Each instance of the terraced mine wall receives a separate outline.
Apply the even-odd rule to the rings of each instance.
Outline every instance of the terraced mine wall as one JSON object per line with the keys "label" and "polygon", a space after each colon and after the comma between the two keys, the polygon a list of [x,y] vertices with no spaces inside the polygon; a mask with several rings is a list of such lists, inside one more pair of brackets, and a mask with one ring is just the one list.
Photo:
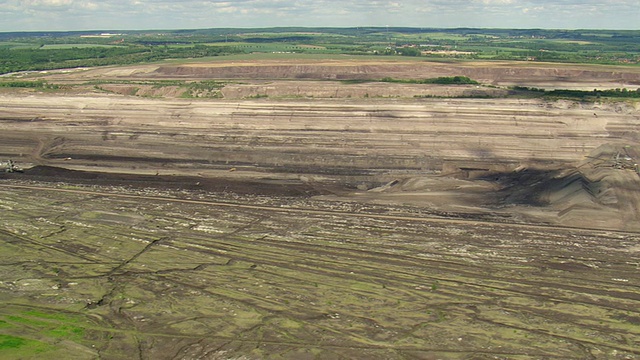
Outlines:
{"label": "terraced mine wall", "polygon": [[52,165],[58,164],[121,168],[132,170],[173,169],[177,172],[191,170],[253,170],[286,173],[337,175],[363,175],[393,171],[441,172],[459,168],[497,170],[516,167],[522,164],[569,163],[578,161],[603,143],[637,141],[637,132],[630,131],[638,121],[639,110],[631,104],[583,104],[566,101],[545,102],[541,100],[473,99],[393,101],[386,100],[356,101],[341,100],[295,101],[196,101],[176,99],[168,100],[116,97],[53,97],[40,95],[31,97],[3,96],[0,100],[7,105],[0,113],[4,141],[0,145],[0,155],[24,162]]}
{"label": "terraced mine wall", "polygon": [[367,62],[361,61],[356,64],[351,64],[344,62],[310,61],[306,63],[288,64],[264,62],[260,64],[250,62],[169,65],[161,66],[151,73],[144,74],[145,77],[180,78],[254,79],[316,79],[329,80],[380,79],[386,77],[401,79],[421,79],[448,76],[466,76],[483,83],[504,84],[537,84],[541,86],[551,86],[555,83],[565,86],[575,82],[574,86],[599,84],[612,88],[629,86],[634,88],[640,85],[640,72],[634,68],[594,66],[582,65],[578,66],[551,64],[514,64],[513,62],[467,63],[409,62]]}

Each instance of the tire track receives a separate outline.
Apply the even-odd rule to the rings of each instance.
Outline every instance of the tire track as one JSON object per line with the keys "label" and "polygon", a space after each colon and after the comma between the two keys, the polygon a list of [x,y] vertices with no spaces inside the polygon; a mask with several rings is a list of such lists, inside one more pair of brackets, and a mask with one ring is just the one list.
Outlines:
{"label": "tire track", "polygon": [[99,263],[96,260],[79,254],[71,251],[62,249],[40,242],[31,239],[11,232],[4,229],[0,229],[0,233],[11,238],[14,238],[26,243],[34,245],[37,247],[47,248],[47,249],[62,253],[69,256],[82,259],[90,263]]}
{"label": "tire track", "polygon": [[588,234],[595,233],[629,235],[638,235],[640,232],[634,232],[618,230],[606,230],[594,228],[580,228],[561,225],[528,224],[518,223],[507,223],[476,219],[472,220],[425,216],[421,217],[377,214],[369,213],[358,213],[334,210],[284,207],[261,205],[250,205],[246,204],[204,200],[184,199],[162,196],[137,195],[87,190],[65,189],[40,186],[8,184],[0,184],[1,188],[9,188],[42,191],[63,192],[117,198],[170,202],[233,208],[297,214],[310,214],[314,215],[362,218],[416,222],[452,224],[471,226],[483,225],[492,227],[497,231],[501,228],[513,228],[548,231],[552,229],[565,230]]}
{"label": "tire track", "polygon": [[[504,229],[512,235],[522,230],[555,231],[561,235],[570,228],[572,234],[579,232],[585,236],[610,237],[612,233],[629,234],[633,233],[539,225],[494,223],[490,221],[355,213],[339,211],[255,205],[104,192],[99,191],[64,189],[37,186],[0,184],[2,188],[82,194],[115,199],[141,200],[178,204],[188,204],[253,211],[248,221],[214,237],[181,229],[174,238],[183,240],[164,238],[153,240],[126,261],[119,264],[105,276],[129,276],[121,269],[163,239],[179,250],[186,249],[196,252],[222,256],[215,247],[231,252],[223,256],[240,261],[284,269],[268,272],[288,282],[303,282],[305,272],[329,279],[337,279],[345,269],[353,268],[356,273],[354,281],[375,282],[379,279],[389,280],[393,287],[405,288],[400,297],[414,297],[427,299],[428,291],[412,290],[412,279],[427,279],[464,286],[469,291],[463,294],[455,294],[456,289],[439,289],[439,295],[454,300],[472,301],[475,295],[488,293],[482,289],[494,290],[500,299],[505,298],[505,308],[516,309],[515,303],[510,303],[511,296],[570,304],[581,304],[602,309],[630,311],[615,305],[626,305],[622,302],[604,304],[596,300],[573,300],[573,294],[607,294],[577,283],[571,278],[568,283],[552,278],[553,274],[540,275],[540,279],[527,279],[523,277],[531,273],[531,269],[510,273],[500,267],[497,274],[481,271],[473,271],[462,260],[456,261],[455,253],[444,250],[429,253],[451,257],[446,259],[422,258],[411,254],[417,244],[400,242],[397,246],[387,245],[366,250],[367,242],[346,243],[344,248],[328,241],[333,234],[348,229],[349,221],[344,221],[329,234],[305,234],[325,241],[302,241],[296,236],[304,233],[298,228],[290,235],[287,227],[287,241],[283,240],[281,235],[270,239],[267,234],[280,224],[262,223],[268,212],[288,217],[303,215],[324,219],[327,223],[334,219],[353,218],[402,221],[427,224],[455,224],[468,227],[484,226],[497,231]],[[282,302],[264,299],[253,293],[231,288],[218,288],[196,284],[180,276],[180,268],[174,273],[146,273],[146,279],[166,281],[205,293],[213,297],[241,304],[264,314],[280,313],[278,309],[284,306]],[[587,339],[562,334],[537,326],[524,326],[491,318],[490,314],[475,320],[496,326],[517,329],[541,336],[559,339],[589,348],[594,346],[640,354],[622,343],[606,343],[603,338]],[[352,340],[347,345],[333,344],[325,347],[339,349],[381,349],[406,352],[425,351],[424,347],[366,344],[367,338],[350,337],[349,331],[340,331],[335,335]],[[522,353],[506,354],[476,348],[471,351],[463,349],[441,349],[444,354],[480,354],[503,356],[522,356]],[[302,343],[294,342],[289,346],[284,342],[229,336],[228,341],[300,347]],[[570,314],[568,318],[559,322],[574,328],[581,326],[580,318]],[[529,349],[526,355],[550,358],[544,352]],[[534,290],[548,283],[555,284],[542,295]],[[106,305],[115,288],[95,304]],[[627,300],[622,291],[608,294],[620,300]],[[222,274],[206,271],[202,277],[212,279]],[[191,269],[183,269],[187,272],[207,270],[199,264]],[[538,312],[532,308],[531,315],[548,318],[544,311]],[[487,266],[491,271],[490,259],[481,259],[480,267]],[[354,293],[368,295],[368,291],[355,288]],[[245,281],[244,274],[233,272],[237,279]],[[491,305],[492,298],[475,304]],[[338,289],[343,293],[349,289],[348,283]],[[310,322],[311,327],[322,329],[323,325]],[[554,248],[545,246],[543,253],[553,252]],[[334,286],[339,280],[327,282],[326,286]],[[464,281],[455,277],[470,278],[476,281]],[[498,247],[499,251],[509,252],[509,248]],[[293,220],[293,226],[305,219]],[[143,331],[134,333],[147,336]],[[198,335],[187,338],[201,339]],[[441,351],[435,348],[426,351]],[[289,293],[283,293],[286,300]],[[443,235],[435,232],[433,236]],[[256,271],[262,273],[259,266]]]}

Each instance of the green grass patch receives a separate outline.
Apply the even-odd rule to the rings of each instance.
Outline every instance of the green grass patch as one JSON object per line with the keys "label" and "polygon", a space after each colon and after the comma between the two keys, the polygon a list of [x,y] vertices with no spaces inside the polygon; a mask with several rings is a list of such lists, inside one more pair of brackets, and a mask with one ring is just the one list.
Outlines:
{"label": "green grass patch", "polygon": [[29,310],[23,312],[23,315],[47,319],[60,321],[69,322],[69,321],[76,322],[78,321],[78,319],[72,316],[70,316],[66,314],[60,313],[54,314],[50,313],[46,313],[36,310]]}
{"label": "green grass patch", "polygon": [[347,80],[341,80],[341,83],[346,84],[359,84],[375,82],[378,80],[364,79],[349,79]]}
{"label": "green grass patch", "polygon": [[22,338],[9,335],[6,335],[0,334],[0,351],[4,349],[13,349],[21,347],[25,345],[28,341],[27,339]]}
{"label": "green grass patch", "polygon": [[[78,323],[90,325],[83,316],[54,311],[50,313],[34,309],[19,312],[18,315],[5,315],[4,320],[0,320],[0,329],[4,328],[8,332],[12,334],[0,334],[0,359],[9,358],[13,359],[32,358],[39,358],[38,354],[51,351],[58,351],[62,349],[31,338],[36,334],[36,339],[45,339],[50,343],[57,343],[62,340],[80,343],[85,337],[86,327]],[[26,335],[29,337],[20,337],[14,335]]]}
{"label": "green grass patch", "polygon": [[80,340],[83,338],[85,329],[79,327],[71,326],[64,325],[64,326],[57,327],[53,329],[45,331],[44,334],[51,337],[59,338],[63,339]]}
{"label": "green grass patch", "polygon": [[53,349],[53,347],[49,345],[39,341],[24,338],[5,334],[0,334],[0,358],[9,359],[17,359],[28,358],[47,351]]}
{"label": "green grass patch", "polygon": [[13,325],[10,324],[3,320],[0,320],[0,329],[5,328],[9,328],[13,326]]}
{"label": "green grass patch", "polygon": [[50,323],[39,320],[36,320],[24,317],[12,315],[6,317],[6,319],[12,322],[27,325],[37,327],[42,327],[50,325],[48,324]]}
{"label": "green grass patch", "polygon": [[8,321],[0,320],[0,328],[5,327],[15,327],[12,323],[25,325],[34,328],[41,329],[42,333],[52,337],[68,339],[80,339],[84,334],[84,329],[80,326],[75,326],[79,323],[84,322],[82,317],[63,313],[47,313],[37,310],[27,310],[18,315],[9,315],[4,318]]}

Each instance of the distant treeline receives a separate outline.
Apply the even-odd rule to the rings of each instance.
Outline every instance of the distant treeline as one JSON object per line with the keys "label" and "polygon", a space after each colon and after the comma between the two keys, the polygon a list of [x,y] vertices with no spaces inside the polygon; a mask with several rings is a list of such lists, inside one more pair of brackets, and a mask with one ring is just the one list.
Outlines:
{"label": "distant treeline", "polygon": [[57,89],[60,87],[55,84],[50,84],[45,81],[39,81],[0,81],[0,88],[17,88],[52,89]]}
{"label": "distant treeline", "polygon": [[547,97],[556,97],[582,99],[589,99],[605,97],[618,98],[640,98],[640,88],[636,90],[629,90],[625,88],[622,88],[602,90],[595,89],[590,91],[564,89],[546,90],[541,88],[516,86],[513,89],[517,91],[523,91]]}
{"label": "distant treeline", "polygon": [[155,61],[171,58],[195,58],[222,55],[241,52],[240,50],[224,46],[216,46],[194,45],[194,46],[177,48],[165,47],[133,46],[91,47],[77,47],[45,50],[39,49],[14,49],[0,48],[0,73],[34,70],[45,70],[65,68],[128,64]]}

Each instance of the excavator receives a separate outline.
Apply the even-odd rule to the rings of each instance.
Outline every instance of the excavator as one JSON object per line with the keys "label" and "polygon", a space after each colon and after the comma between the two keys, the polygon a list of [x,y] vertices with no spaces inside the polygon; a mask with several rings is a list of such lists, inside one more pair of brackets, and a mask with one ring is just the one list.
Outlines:
{"label": "excavator", "polygon": [[13,161],[14,160],[9,159],[8,161],[4,162],[0,162],[0,166],[4,165],[5,171],[6,173],[23,172],[23,171],[21,168],[17,167]]}

